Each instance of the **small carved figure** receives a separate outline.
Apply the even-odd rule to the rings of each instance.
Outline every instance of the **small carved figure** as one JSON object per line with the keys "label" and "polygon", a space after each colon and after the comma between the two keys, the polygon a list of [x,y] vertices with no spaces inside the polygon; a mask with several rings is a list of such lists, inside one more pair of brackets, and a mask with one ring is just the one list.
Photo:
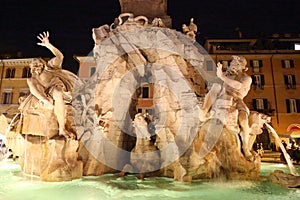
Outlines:
{"label": "small carved figure", "polygon": [[191,17],[190,22],[189,26],[188,26],[185,24],[182,25],[182,29],[183,31],[186,35],[194,40],[195,40],[197,31],[198,31],[197,26],[194,22],[194,19],[192,18]]}
{"label": "small carved figure", "polygon": [[160,158],[157,150],[155,146],[151,140],[151,134],[148,129],[149,129],[149,124],[151,120],[151,116],[147,114],[137,113],[134,119],[133,124],[135,131],[136,138],[136,142],[135,146],[131,152],[130,163],[125,165],[122,171],[119,175],[124,176],[128,172],[138,172],[138,177],[142,180],[147,173],[149,175],[153,173],[155,174],[160,167]]}
{"label": "small carved figure", "polygon": [[107,38],[109,37],[110,27],[106,24],[107,25],[103,25],[97,28],[93,28],[92,31],[92,37],[94,41],[95,45],[98,45]]}
{"label": "small carved figure", "polygon": [[166,27],[161,18],[154,18],[152,22],[152,26],[161,27],[165,28]]}
{"label": "small carved figure", "polygon": [[223,82],[222,86],[218,83],[214,83],[209,91],[206,96],[204,102],[200,111],[200,121],[206,121],[208,112],[212,106],[216,113],[225,111],[220,111],[220,108],[224,108],[228,110],[233,109],[238,109],[238,124],[241,129],[239,133],[242,139],[242,146],[245,157],[249,160],[253,160],[253,156],[249,149],[249,138],[251,130],[249,126],[248,118],[250,113],[249,109],[243,101],[243,99],[248,93],[250,89],[252,81],[251,77],[244,72],[247,71],[246,65],[247,63],[246,58],[237,56],[232,56],[232,60],[225,72],[223,72],[221,63],[217,63],[217,75]]}

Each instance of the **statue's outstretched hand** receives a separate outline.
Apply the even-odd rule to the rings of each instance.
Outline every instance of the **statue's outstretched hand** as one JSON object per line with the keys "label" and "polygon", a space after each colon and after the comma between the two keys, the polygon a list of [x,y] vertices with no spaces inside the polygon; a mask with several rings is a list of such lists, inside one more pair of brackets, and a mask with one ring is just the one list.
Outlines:
{"label": "statue's outstretched hand", "polygon": [[38,43],[37,44],[41,46],[46,46],[50,44],[49,39],[49,32],[48,31],[46,32],[41,33],[36,37],[42,42]]}

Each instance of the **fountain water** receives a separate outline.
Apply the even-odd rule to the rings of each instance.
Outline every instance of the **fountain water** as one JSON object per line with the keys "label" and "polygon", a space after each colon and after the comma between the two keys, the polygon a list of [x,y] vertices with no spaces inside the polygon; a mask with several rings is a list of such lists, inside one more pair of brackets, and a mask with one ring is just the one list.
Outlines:
{"label": "fountain water", "polygon": [[280,139],[277,133],[276,132],[270,125],[266,123],[267,124],[265,124],[272,134],[272,135],[275,139],[276,144],[279,145],[280,148],[283,153],[284,156],[288,166],[291,174],[295,176],[299,176],[299,175],[294,166],[289,155],[286,150],[282,144]]}
{"label": "fountain water", "polygon": [[[115,200],[120,199],[124,200],[137,199],[141,200],[162,199],[169,199],[214,200],[224,199],[239,200],[263,200],[270,199],[274,200],[293,199],[300,199],[300,190],[287,188],[268,182],[265,178],[261,178],[254,181],[228,181],[196,180],[189,183],[185,182],[176,182],[170,178],[159,177],[145,178],[142,182],[133,175],[130,175],[119,179],[117,174],[110,174],[94,177],[88,176],[81,179],[67,182],[60,182],[48,183],[42,182],[36,177],[31,178],[22,174],[22,171],[18,163],[9,160],[5,162],[0,163],[0,199],[19,200],[35,199],[52,200],[63,200],[67,199],[78,200],[86,199],[95,200]],[[271,163],[262,163],[261,172],[261,176],[268,176],[274,169],[288,171],[286,165]],[[295,168],[300,172],[299,165]]]}

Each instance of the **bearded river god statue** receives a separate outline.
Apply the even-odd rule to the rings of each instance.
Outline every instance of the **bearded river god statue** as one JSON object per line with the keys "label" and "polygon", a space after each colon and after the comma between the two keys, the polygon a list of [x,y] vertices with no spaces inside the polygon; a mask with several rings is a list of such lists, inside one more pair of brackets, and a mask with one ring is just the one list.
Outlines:
{"label": "bearded river god statue", "polygon": [[[201,47],[195,45],[194,39],[174,30],[165,27],[159,18],[154,18],[151,23],[145,16],[135,16],[131,13],[123,13],[110,25],[105,25],[92,29],[92,36],[95,42],[93,53],[97,66],[96,73],[84,84],[74,75],[61,69],[63,54],[49,42],[49,32],[39,34],[40,45],[49,49],[56,56],[46,63],[40,59],[33,60],[31,66],[32,78],[28,79],[31,94],[20,104],[20,113],[14,121],[18,121],[8,134],[8,144],[19,155],[23,171],[40,176],[42,181],[55,181],[70,180],[87,175],[99,175],[118,172],[123,176],[129,173],[139,174],[140,178],[153,175],[171,177],[178,181],[190,181],[194,179],[222,177],[233,179],[253,179],[259,176],[260,158],[252,149],[252,135],[261,133],[260,128],[269,121],[268,117],[258,113],[250,112],[242,100],[249,90],[247,79],[239,62],[244,60],[239,56],[234,57],[230,73],[222,74],[220,65],[216,73],[205,70],[204,61],[210,58]],[[153,112],[149,114],[137,114],[138,98],[145,83],[153,85]],[[206,94],[205,82],[212,85],[213,91]],[[233,84],[243,86],[241,90],[236,91],[231,88]],[[200,98],[201,95],[206,95],[205,99]],[[241,78],[246,82],[238,82]],[[237,136],[241,135],[242,140]]]}
{"label": "bearded river god statue", "polygon": [[78,161],[78,150],[79,143],[76,139],[76,130],[72,113],[71,103],[72,99],[71,93],[73,89],[74,84],[80,84],[80,80],[72,73],[62,69],[63,54],[49,42],[49,32],[44,32],[37,37],[40,41],[39,45],[43,46],[50,50],[55,56],[47,62],[40,58],[33,59],[30,66],[32,76],[26,80],[31,92],[26,98],[22,99],[19,107],[20,113],[14,120],[14,126],[9,128],[13,130],[6,135],[8,144],[20,158],[20,163],[22,168],[25,173],[41,176],[41,180],[46,181],[61,181],[70,180],[82,177],[82,162]]}

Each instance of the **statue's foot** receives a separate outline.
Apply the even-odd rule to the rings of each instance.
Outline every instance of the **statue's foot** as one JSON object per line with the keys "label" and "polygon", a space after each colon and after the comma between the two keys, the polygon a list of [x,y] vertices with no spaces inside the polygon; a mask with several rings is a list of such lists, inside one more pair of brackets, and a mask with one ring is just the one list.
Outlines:
{"label": "statue's foot", "polygon": [[127,173],[123,171],[121,171],[118,175],[119,177],[123,177],[126,176]]}
{"label": "statue's foot", "polygon": [[139,179],[143,180],[145,176],[145,174],[144,173],[140,173],[137,175],[138,179]]}
{"label": "statue's foot", "polygon": [[251,161],[251,162],[254,161],[254,154],[253,156],[249,150],[246,154],[245,152],[245,156],[246,160]]}
{"label": "statue's foot", "polygon": [[60,137],[61,136],[64,136],[67,140],[74,139],[75,139],[75,135],[74,134],[70,132],[65,129],[61,129],[59,132]]}

